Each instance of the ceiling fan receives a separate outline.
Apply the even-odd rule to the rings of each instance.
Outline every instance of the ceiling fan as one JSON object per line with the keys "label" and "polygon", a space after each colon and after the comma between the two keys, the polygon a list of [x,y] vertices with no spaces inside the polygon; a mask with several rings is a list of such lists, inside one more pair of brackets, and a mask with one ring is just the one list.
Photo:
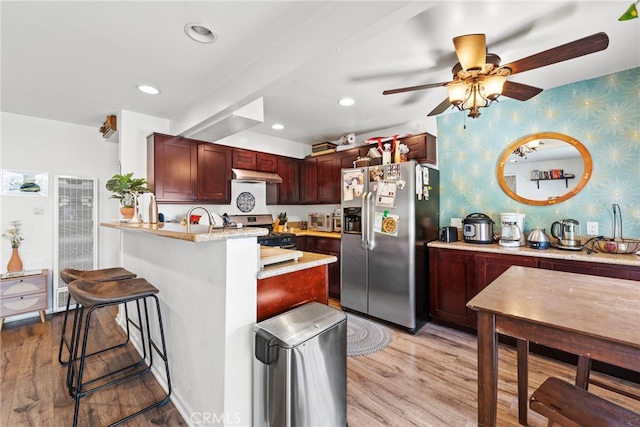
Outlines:
{"label": "ceiling fan", "polygon": [[458,61],[452,69],[453,81],[426,84],[383,91],[383,95],[387,95],[446,86],[450,95],[431,111],[428,116],[438,115],[451,106],[463,111],[469,110],[469,117],[476,118],[480,116],[479,108],[486,108],[501,95],[524,102],[540,93],[543,89],[520,83],[507,81],[508,76],[594,53],[606,49],[609,43],[609,38],[603,31],[550,49],[501,66],[499,55],[487,52],[485,34],[462,35],[454,38],[453,42]]}

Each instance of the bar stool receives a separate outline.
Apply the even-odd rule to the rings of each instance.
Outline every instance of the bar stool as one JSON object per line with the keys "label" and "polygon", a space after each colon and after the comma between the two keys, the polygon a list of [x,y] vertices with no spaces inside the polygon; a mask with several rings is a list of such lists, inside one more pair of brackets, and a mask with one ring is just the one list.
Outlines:
{"label": "bar stool", "polygon": [[[144,408],[115,422],[111,426],[118,425],[153,408],[163,405],[169,401],[171,390],[171,384],[166,346],[159,301],[157,297],[158,289],[142,278],[136,278],[117,281],[99,282],[80,279],[73,281],[68,285],[69,293],[77,303],[74,316],[74,329],[70,343],[71,349],[71,354],[67,369],[67,384],[71,397],[75,399],[74,418],[73,425],[77,426],[79,412],[80,398],[109,386],[121,383],[150,371],[153,365],[153,356],[154,350],[164,362],[168,390],[166,395],[163,399]],[[87,380],[83,379],[87,357],[92,355],[87,353],[87,344],[90,337],[91,316],[96,309],[134,302],[138,303],[138,316],[141,338],[142,355],[140,360],[126,367],[111,371],[97,378]],[[147,298],[153,298],[156,305],[158,323],[162,350],[158,347],[151,337]],[[87,386],[121,373],[109,381],[101,383],[92,387]],[[149,364],[141,370],[134,368],[144,365],[147,357],[148,350]],[[144,307],[144,326],[140,311],[140,301]]]}
{"label": "bar stool", "polygon": [[[60,270],[60,278],[68,285],[75,280],[80,279],[101,282],[131,279],[136,277],[136,274],[120,267],[109,268],[93,270],[80,270],[68,268]],[[67,300],[67,304],[64,317],[62,329],[58,360],[62,366],[66,366],[69,361],[62,359],[63,347],[66,348],[68,354],[71,353],[70,345],[66,335],[67,322],[70,309],[71,299],[70,296]],[[102,352],[126,345],[130,337],[129,322],[127,322],[127,337],[124,342],[116,345],[96,352],[91,355],[98,354]],[[128,319],[128,312],[125,305],[125,314]]]}

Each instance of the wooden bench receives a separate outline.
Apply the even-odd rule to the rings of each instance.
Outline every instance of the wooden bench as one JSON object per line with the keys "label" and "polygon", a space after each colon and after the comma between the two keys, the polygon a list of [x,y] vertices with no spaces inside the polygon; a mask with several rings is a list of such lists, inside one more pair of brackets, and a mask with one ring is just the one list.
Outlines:
{"label": "wooden bench", "polygon": [[556,378],[550,377],[532,394],[530,401],[530,408],[548,418],[550,427],[556,422],[564,427],[605,427],[610,426],[623,427],[640,426],[640,414],[634,412],[604,399],[576,386]]}

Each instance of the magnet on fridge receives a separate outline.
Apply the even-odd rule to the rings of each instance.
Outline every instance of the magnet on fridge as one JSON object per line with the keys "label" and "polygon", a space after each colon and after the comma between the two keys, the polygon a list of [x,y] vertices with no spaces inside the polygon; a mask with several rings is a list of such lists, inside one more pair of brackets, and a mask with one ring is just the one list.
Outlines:
{"label": "magnet on fridge", "polygon": [[406,183],[404,180],[401,180],[397,181],[397,188],[400,190],[402,190],[404,187]]}

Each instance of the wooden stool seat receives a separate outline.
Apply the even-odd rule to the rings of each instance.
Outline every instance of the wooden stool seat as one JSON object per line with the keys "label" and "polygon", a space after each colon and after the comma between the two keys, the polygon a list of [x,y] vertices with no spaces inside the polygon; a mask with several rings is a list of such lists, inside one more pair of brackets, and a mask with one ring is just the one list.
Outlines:
{"label": "wooden stool seat", "polygon": [[[167,387],[166,395],[161,399],[111,424],[113,426],[121,424],[141,414],[168,402],[171,394],[171,384],[167,352],[159,300],[157,296],[159,290],[143,278],[136,278],[98,282],[86,278],[71,281],[68,285],[69,294],[77,303],[74,312],[73,326],[70,341],[66,342],[64,332],[61,348],[66,347],[69,353],[69,360],[65,362],[67,366],[67,377],[66,382],[70,395],[75,401],[73,427],[78,426],[80,399],[106,387],[119,384],[152,371],[154,360],[154,354],[158,355],[164,364],[164,371]],[[95,310],[120,304],[124,305],[127,334],[126,341],[88,354],[87,342],[95,340],[90,323]],[[95,370],[101,373],[98,377],[87,379],[85,375],[85,365],[92,356],[126,346],[130,335],[129,324],[139,332],[139,358],[126,366],[120,363],[103,366]],[[147,301],[148,299],[155,303],[155,319],[160,341],[158,345],[152,336],[150,325],[151,321]],[[127,303],[135,304],[137,314],[137,322],[129,317]],[[91,363],[95,367],[104,362],[104,358],[93,358]]]}
{"label": "wooden stool seat", "polygon": [[60,271],[60,276],[65,283],[68,284],[75,280],[81,279],[100,282],[120,280],[131,279],[136,277],[136,274],[120,267],[115,267],[113,268],[109,268],[93,270],[79,270],[67,268]]}
{"label": "wooden stool seat", "polygon": [[87,308],[105,304],[115,304],[121,302],[144,298],[158,293],[158,289],[149,283],[143,278],[134,278],[125,280],[98,282],[87,280],[75,280],[68,284],[68,288],[69,292],[76,302]]}
{"label": "wooden stool seat", "polygon": [[610,426],[623,427],[640,426],[640,414],[634,412],[593,394],[581,388],[556,378],[550,377],[531,395],[529,408],[549,418],[549,426],[556,422],[564,427],[603,427]]}

